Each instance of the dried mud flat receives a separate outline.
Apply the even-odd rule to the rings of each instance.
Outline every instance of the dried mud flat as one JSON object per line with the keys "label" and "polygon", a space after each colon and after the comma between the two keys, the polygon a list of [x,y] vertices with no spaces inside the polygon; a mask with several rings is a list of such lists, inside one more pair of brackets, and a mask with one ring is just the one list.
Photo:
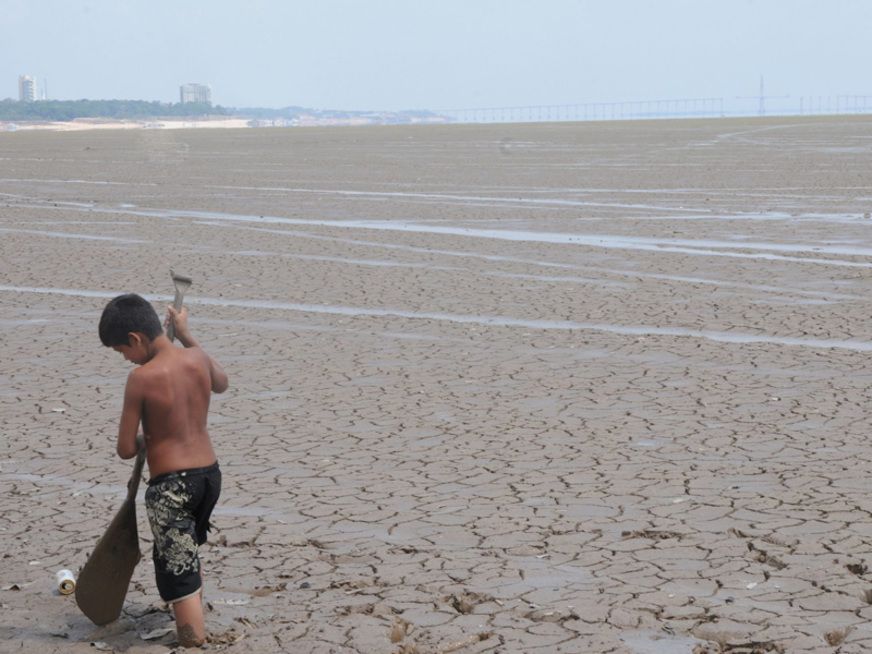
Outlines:
{"label": "dried mud flat", "polygon": [[52,588],[56,569],[80,566],[123,497],[129,464],[114,457],[114,437],[127,366],[99,344],[95,325],[106,298],[134,289],[162,304],[169,299],[171,266],[196,280],[189,301],[197,334],[229,371],[233,389],[213,402],[212,432],[225,474],[225,489],[205,559],[212,649],[231,652],[862,652],[872,650],[872,524],[870,423],[872,334],[872,120],[843,118],[405,128],[0,134],[0,426],[0,652],[168,652],[173,633],[142,640],[173,625],[157,599],[149,560],[150,534],[140,509],[142,552],[121,621],[98,630]]}

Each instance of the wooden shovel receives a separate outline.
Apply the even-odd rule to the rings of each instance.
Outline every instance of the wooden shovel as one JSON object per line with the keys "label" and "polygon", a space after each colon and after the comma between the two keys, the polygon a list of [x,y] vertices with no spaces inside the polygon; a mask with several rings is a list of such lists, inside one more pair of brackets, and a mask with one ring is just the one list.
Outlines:
{"label": "wooden shovel", "polygon": [[134,569],[141,558],[138,537],[135,502],[145,458],[145,449],[141,448],[138,452],[128,487],[127,496],[115,517],[97,544],[80,573],[75,587],[75,599],[82,612],[97,625],[104,625],[117,619],[120,615]]}

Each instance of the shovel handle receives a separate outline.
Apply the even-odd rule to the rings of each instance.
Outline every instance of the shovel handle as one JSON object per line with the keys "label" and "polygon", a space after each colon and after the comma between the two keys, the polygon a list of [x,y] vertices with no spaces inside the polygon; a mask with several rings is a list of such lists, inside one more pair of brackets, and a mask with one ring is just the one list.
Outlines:
{"label": "shovel handle", "polygon": [[128,492],[127,496],[128,500],[133,501],[137,493],[141,478],[144,463],[146,456],[146,449],[143,445],[139,450],[136,457],[130,480],[128,482]]}
{"label": "shovel handle", "polygon": [[[190,279],[184,278],[177,281],[175,275],[171,270],[171,275],[173,279],[175,287],[175,293],[173,305],[174,309],[178,312],[182,308],[185,290],[187,289],[190,284]],[[174,323],[171,319],[165,333],[171,342],[175,339],[175,328]],[[187,283],[183,285],[178,283],[184,279]]]}
{"label": "shovel handle", "polygon": [[[181,290],[177,289],[175,295],[173,305],[176,311],[181,310],[183,304],[184,294]],[[174,322],[170,320],[167,330],[167,336],[171,342],[175,337],[175,333]]]}

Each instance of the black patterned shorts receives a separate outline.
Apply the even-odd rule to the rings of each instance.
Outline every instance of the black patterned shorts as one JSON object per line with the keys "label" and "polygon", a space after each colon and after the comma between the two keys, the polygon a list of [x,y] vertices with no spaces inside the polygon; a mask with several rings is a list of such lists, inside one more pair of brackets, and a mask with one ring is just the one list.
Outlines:
{"label": "black patterned shorts", "polygon": [[210,516],[220,495],[221,485],[221,472],[217,463],[209,467],[178,471],[160,475],[150,480],[145,495],[146,510],[154,538],[153,557],[157,586],[161,597],[165,602],[173,603],[193,595],[200,590],[202,584],[198,551],[199,546],[206,542]]}

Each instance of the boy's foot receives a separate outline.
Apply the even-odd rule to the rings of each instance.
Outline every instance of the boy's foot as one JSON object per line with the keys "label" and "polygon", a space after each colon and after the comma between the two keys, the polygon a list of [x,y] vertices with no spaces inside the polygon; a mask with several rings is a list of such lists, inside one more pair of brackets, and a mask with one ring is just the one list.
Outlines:
{"label": "boy's foot", "polygon": [[183,625],[177,629],[177,638],[180,646],[187,648],[197,647],[204,648],[208,648],[206,637],[198,638],[193,628],[189,625]]}

